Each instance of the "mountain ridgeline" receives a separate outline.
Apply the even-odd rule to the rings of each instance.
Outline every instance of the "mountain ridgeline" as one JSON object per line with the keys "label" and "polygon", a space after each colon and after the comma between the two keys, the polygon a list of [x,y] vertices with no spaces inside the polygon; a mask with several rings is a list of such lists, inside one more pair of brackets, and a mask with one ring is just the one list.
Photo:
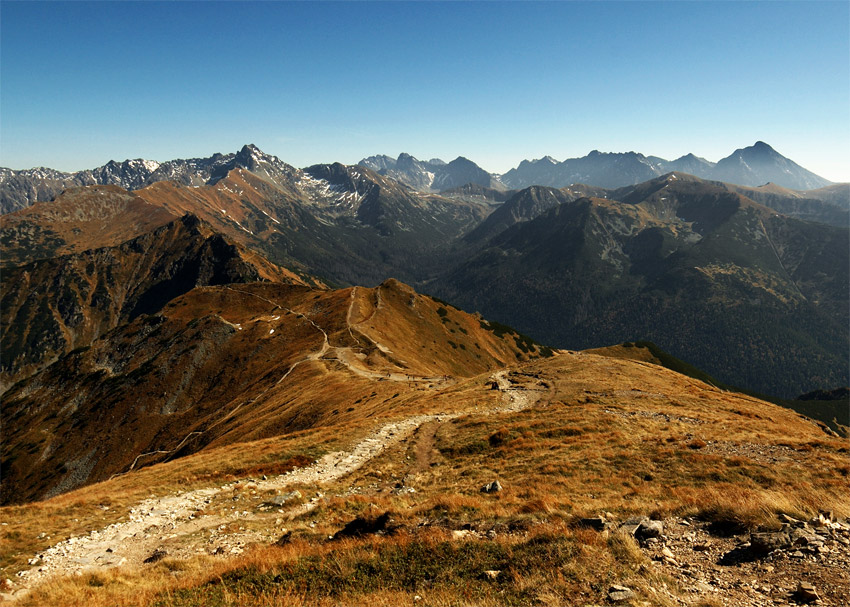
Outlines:
{"label": "mountain ridgeline", "polygon": [[229,276],[223,286],[214,279],[163,302],[155,301],[140,315],[138,299],[129,311],[114,310],[121,322],[17,384],[4,395],[3,419],[16,421],[6,427],[2,452],[2,502],[40,499],[141,466],[197,452],[203,448],[265,438],[374,415],[400,405],[401,384],[441,382],[444,376],[465,377],[500,369],[506,365],[552,354],[511,330],[496,330],[480,319],[432,299],[393,279],[371,289],[356,287],[338,290],[267,281],[238,284],[243,276]]}
{"label": "mountain ridgeline", "polygon": [[639,183],[669,172],[682,172],[706,179],[726,182],[747,186],[759,186],[770,182],[786,188],[797,190],[807,190],[829,186],[831,182],[807,170],[781,155],[766,143],[759,141],[752,146],[736,150],[729,156],[715,163],[689,154],[672,161],[633,152],[623,153],[604,153],[593,151],[585,157],[569,159],[559,162],[549,156],[533,161],[525,161],[502,176],[503,183],[512,188],[520,188],[532,185],[545,185],[553,187],[561,187],[575,183],[583,183],[604,187],[615,188]]}
{"label": "mountain ridgeline", "polygon": [[[317,286],[376,285],[392,276],[492,320],[502,322],[554,347],[578,349],[646,339],[727,383],[782,397],[848,384],[848,215],[847,186],[829,185],[802,192],[773,185],[755,187],[705,180],[678,170],[656,177],[667,161],[635,155],[591,154],[578,164],[584,177],[619,171],[621,187],[577,184],[556,188],[543,184],[510,191],[468,160],[420,162],[411,156],[369,158],[359,165],[326,164],[297,169],[251,145],[236,153],[186,161],[110,163],[125,168],[73,175],[106,175],[125,184],[74,186],[49,201],[18,200],[25,208],[3,216],[0,239],[3,249],[4,390],[113,329],[141,314],[157,313],[170,299],[200,285],[265,279]],[[774,169],[788,175],[797,167],[761,143],[732,154],[739,161],[718,162],[711,170],[749,167],[749,177]],[[56,185],[56,172],[4,172],[0,188],[7,202],[25,176],[37,196]],[[561,164],[549,158],[538,162],[536,180]],[[48,284],[40,298],[28,298],[22,285]],[[203,233],[184,240],[156,236],[187,229]],[[679,164],[696,171],[705,161],[687,156]]]}

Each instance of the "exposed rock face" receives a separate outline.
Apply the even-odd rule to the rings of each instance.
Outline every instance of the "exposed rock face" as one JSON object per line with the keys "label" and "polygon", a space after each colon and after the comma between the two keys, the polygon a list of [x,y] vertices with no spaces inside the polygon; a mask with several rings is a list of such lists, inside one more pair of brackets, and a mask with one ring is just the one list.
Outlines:
{"label": "exposed rock face", "polygon": [[494,480],[481,487],[481,492],[488,493],[497,493],[502,491],[502,486],[499,480]]}

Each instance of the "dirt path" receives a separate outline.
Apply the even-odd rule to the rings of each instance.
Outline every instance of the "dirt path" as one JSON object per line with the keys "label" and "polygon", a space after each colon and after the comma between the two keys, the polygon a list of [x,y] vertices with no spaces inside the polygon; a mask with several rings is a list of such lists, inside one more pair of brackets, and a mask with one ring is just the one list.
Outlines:
{"label": "dirt path", "polygon": [[[295,486],[312,485],[317,487],[340,479],[350,474],[398,443],[418,432],[416,469],[423,470],[430,466],[434,444],[434,436],[439,425],[469,412],[448,412],[441,414],[417,415],[384,424],[347,450],[328,453],[313,464],[273,478],[255,481],[236,481],[222,485],[144,500],[129,510],[129,520],[116,523],[82,536],[73,537],[49,548],[32,559],[33,568],[18,573],[15,593],[3,597],[14,601],[28,594],[29,590],[51,578],[120,566],[139,566],[157,549],[165,544],[181,544],[181,551],[170,556],[185,556],[208,551],[211,542],[227,534],[234,553],[252,541],[269,539],[242,527],[246,522],[267,519],[269,514],[237,509],[235,505],[227,515],[204,513],[217,497],[230,494],[237,485],[244,485],[259,493],[281,491]],[[534,406],[542,392],[512,381],[503,370],[491,376],[491,381],[497,382],[503,396],[499,407],[475,412],[486,415],[517,411]],[[287,512],[290,517],[308,512],[320,504],[318,498]],[[238,528],[231,532],[226,529],[234,525]]]}
{"label": "dirt path", "polygon": [[[226,414],[202,431],[193,431],[188,434],[171,449],[140,453],[127,470],[112,475],[110,479],[123,475],[135,469],[140,460],[149,457],[167,455],[177,452],[187,441],[216,427],[234,415],[243,405],[261,400],[267,393],[281,385],[299,365],[324,359],[337,361],[360,377],[400,382],[413,382],[434,384],[443,387],[454,383],[454,378],[420,376],[395,372],[377,372],[358,364],[358,354],[355,348],[348,346],[331,346],[328,334],[321,326],[304,314],[283,306],[279,303],[259,295],[231,287],[226,285],[227,290],[257,298],[273,306],[272,311],[280,310],[309,322],[322,336],[322,343],[319,349],[308,354],[291,364],[275,383],[248,400],[238,404]],[[352,331],[356,326],[371,319],[381,306],[380,292],[376,291],[376,301],[373,308],[367,317],[352,324],[352,313],[356,300],[357,286],[351,289],[351,299],[346,316],[347,329],[353,340],[360,343]],[[376,347],[385,352],[391,351],[380,343],[375,342]],[[236,328],[240,327],[222,318],[221,321]],[[271,316],[270,321],[279,320],[279,316]]]}
{"label": "dirt path", "polygon": [[435,460],[434,455],[436,448],[436,434],[442,423],[438,421],[430,421],[420,426],[416,431],[414,454],[415,460],[411,472],[414,475],[420,474],[428,470]]}

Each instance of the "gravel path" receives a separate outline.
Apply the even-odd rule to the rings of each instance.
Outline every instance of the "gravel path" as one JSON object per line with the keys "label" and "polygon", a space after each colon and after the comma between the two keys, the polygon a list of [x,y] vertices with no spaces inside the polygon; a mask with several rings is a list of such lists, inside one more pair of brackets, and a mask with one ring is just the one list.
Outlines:
{"label": "gravel path", "polygon": [[[247,484],[258,493],[280,492],[295,486],[311,485],[318,486],[336,481],[350,474],[412,434],[425,423],[448,421],[469,412],[449,412],[440,414],[417,415],[383,424],[349,450],[328,453],[311,465],[269,479],[235,481],[222,485],[144,500],[129,510],[129,520],[112,524],[84,535],[70,538],[43,551],[30,560],[32,568],[18,573],[14,591],[0,596],[12,602],[27,595],[31,589],[51,578],[101,570],[119,566],[139,566],[167,541],[178,539],[185,540],[181,556],[208,551],[208,538],[230,533],[224,530],[234,524],[238,527],[249,521],[269,517],[263,513],[236,510],[226,515],[204,513],[205,508],[223,494],[230,494],[237,485]],[[540,389],[527,389],[522,378],[509,379],[507,370],[492,374],[490,380],[497,383],[503,395],[500,405],[488,410],[478,410],[476,414],[495,414],[519,411],[533,406],[540,397]],[[242,528],[234,532],[230,542],[233,546],[243,546],[258,534]],[[308,512],[319,505],[318,498],[314,498],[288,514],[294,516]]]}

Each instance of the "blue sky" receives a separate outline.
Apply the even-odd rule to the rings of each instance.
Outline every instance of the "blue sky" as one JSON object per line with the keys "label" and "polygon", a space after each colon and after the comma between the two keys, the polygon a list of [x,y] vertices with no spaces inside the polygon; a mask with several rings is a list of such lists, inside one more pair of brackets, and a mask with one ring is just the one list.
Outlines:
{"label": "blue sky", "polygon": [[548,2],[544,3],[436,2],[255,3],[131,2],[4,2],[0,7],[0,165],[19,169],[41,165],[72,171],[128,158],[169,159],[235,151],[250,142],[296,166],[335,161],[354,163],[366,155],[408,152],[419,158],[466,156],[492,172],[504,172],[526,158],[583,156],[590,151],[637,151],[670,159],[692,152],[714,161],[759,139],[828,180],[850,181],[850,2]]}

